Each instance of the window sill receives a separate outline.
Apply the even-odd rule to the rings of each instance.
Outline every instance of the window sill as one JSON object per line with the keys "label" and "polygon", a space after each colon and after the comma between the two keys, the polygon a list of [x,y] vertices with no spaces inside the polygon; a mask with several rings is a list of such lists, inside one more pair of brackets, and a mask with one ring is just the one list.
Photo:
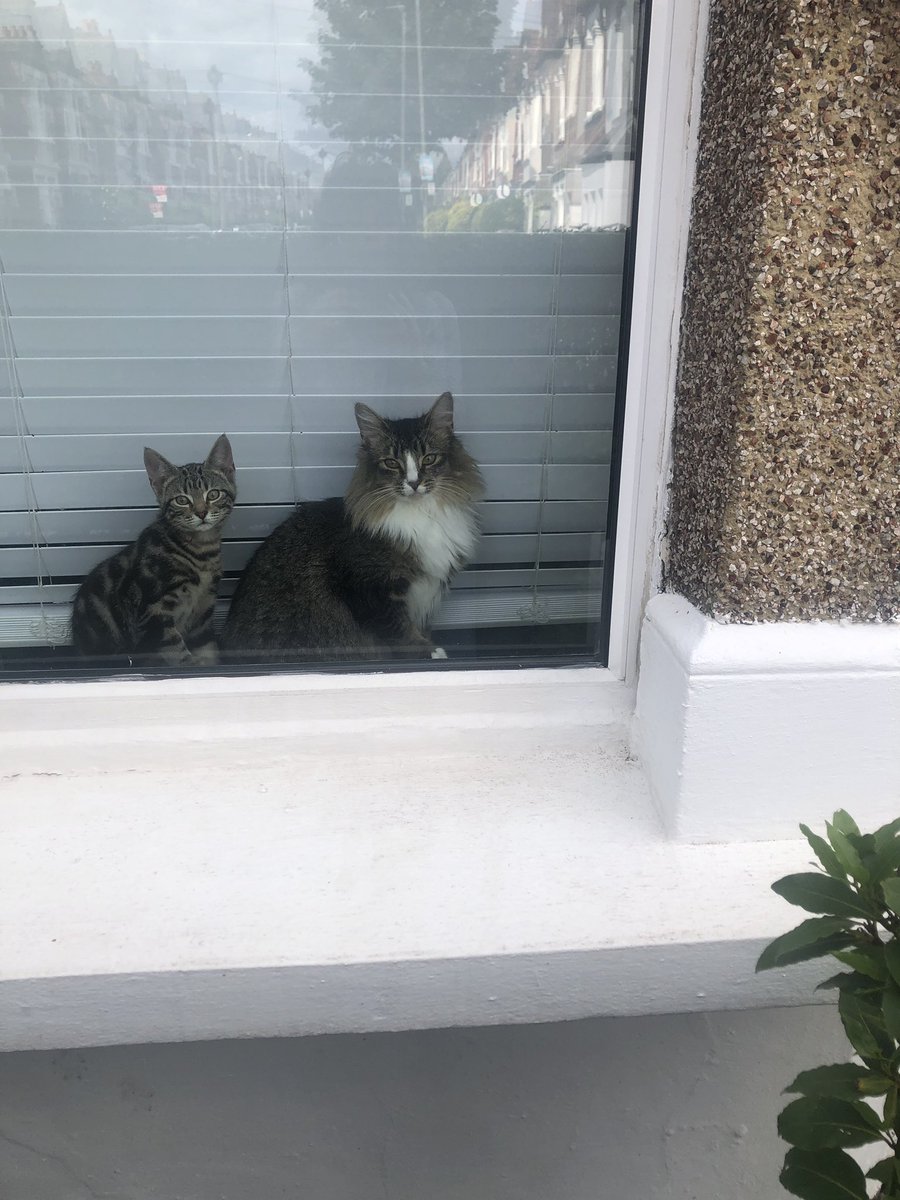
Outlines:
{"label": "window sill", "polygon": [[808,972],[753,976],[754,958],[767,940],[790,926],[793,914],[768,888],[773,879],[806,863],[806,844],[674,845],[661,832],[642,769],[626,748],[633,694],[602,669],[547,671],[417,675],[12,685],[0,689],[3,771],[0,891],[0,1049],[12,1049],[556,1020],[603,1014],[641,1014],[809,1001]]}

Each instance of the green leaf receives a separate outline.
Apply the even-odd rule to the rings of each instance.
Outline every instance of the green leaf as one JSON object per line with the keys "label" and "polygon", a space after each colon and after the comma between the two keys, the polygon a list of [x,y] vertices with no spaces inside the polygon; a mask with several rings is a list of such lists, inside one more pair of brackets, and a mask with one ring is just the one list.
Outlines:
{"label": "green leaf", "polygon": [[837,960],[869,978],[883,983],[887,977],[887,971],[884,960],[884,953],[882,947],[878,946],[867,947],[860,946],[849,949],[836,951],[832,954]]}
{"label": "green leaf", "polygon": [[855,942],[846,919],[831,917],[809,918],[794,929],[772,941],[762,952],[756,966],[756,972],[823,956],[835,950],[850,946]]}
{"label": "green leaf", "polygon": [[879,828],[872,837],[873,849],[872,860],[870,864],[872,875],[875,882],[881,881],[900,869],[900,819],[897,819]]}
{"label": "green leaf", "polygon": [[873,914],[849,885],[829,876],[813,872],[806,872],[787,876],[772,885],[771,889],[791,903],[814,913],[823,913],[860,919],[872,919]]}
{"label": "green leaf", "polygon": [[847,873],[842,866],[835,852],[826,840],[820,836],[812,832],[808,826],[801,824],[800,828],[824,868],[829,875],[842,881],[846,880]]}
{"label": "green leaf", "polygon": [[809,1151],[793,1148],[786,1155],[780,1181],[787,1190],[803,1200],[867,1200],[865,1177],[857,1163],[842,1150]]}
{"label": "green leaf", "polygon": [[846,972],[841,972],[827,978],[815,986],[817,990],[830,990],[842,987],[844,981],[852,978],[851,974]]}
{"label": "green leaf", "polygon": [[844,1147],[856,1147],[881,1139],[880,1121],[873,1109],[863,1102],[852,1102],[842,1099],[819,1096],[803,1096],[787,1105],[778,1118],[778,1135],[790,1144],[808,1150],[817,1150]]}
{"label": "green leaf", "polygon": [[801,1072],[785,1091],[789,1093],[799,1093],[805,1096],[838,1098],[848,1100],[858,1100],[861,1095],[883,1094],[890,1086],[889,1079],[855,1063],[841,1063],[822,1066]]}
{"label": "green leaf", "polygon": [[883,881],[881,885],[887,906],[891,908],[895,913],[900,913],[900,878],[888,878]]}
{"label": "green leaf", "polygon": [[900,833],[900,818],[897,818],[881,827],[873,834],[876,851],[880,851],[895,840],[897,834]]}
{"label": "green leaf", "polygon": [[890,1057],[895,1049],[893,1042],[886,1034],[882,1012],[873,1001],[852,991],[842,989],[839,997],[838,1010],[848,1038],[859,1055],[864,1059],[882,1061]]}
{"label": "green leaf", "polygon": [[892,1156],[877,1162],[867,1173],[867,1177],[875,1179],[881,1184],[886,1187],[897,1180],[897,1159]]}
{"label": "green leaf", "polygon": [[869,878],[869,873],[865,868],[858,852],[846,835],[830,824],[826,823],[829,839],[834,849],[835,854],[846,872],[859,882],[867,882]]}
{"label": "green leaf", "polygon": [[889,1091],[886,1097],[884,1105],[884,1123],[886,1127],[893,1128],[896,1123],[898,1095],[897,1088],[893,1087]]}
{"label": "green leaf", "polygon": [[817,985],[816,990],[838,989],[850,991],[866,996],[878,996],[880,1002],[881,986],[875,981],[854,971],[855,972],[842,972],[832,976]]}
{"label": "green leaf", "polygon": [[900,984],[900,943],[895,939],[884,945],[884,956],[887,968],[894,981]]}
{"label": "green leaf", "polygon": [[870,862],[870,873],[874,882],[880,882],[896,873],[900,868],[900,838],[895,838],[875,853]]}
{"label": "green leaf", "polygon": [[831,825],[846,836],[850,836],[861,837],[860,830],[852,817],[844,810],[838,810],[833,815]]}
{"label": "green leaf", "polygon": [[885,1076],[874,1072],[867,1078],[860,1080],[859,1085],[859,1091],[861,1095],[868,1096],[885,1095],[892,1085],[892,1080]]}
{"label": "green leaf", "polygon": [[886,1030],[889,1036],[896,1042],[900,1042],[900,988],[892,983],[885,986],[883,998],[883,1016]]}

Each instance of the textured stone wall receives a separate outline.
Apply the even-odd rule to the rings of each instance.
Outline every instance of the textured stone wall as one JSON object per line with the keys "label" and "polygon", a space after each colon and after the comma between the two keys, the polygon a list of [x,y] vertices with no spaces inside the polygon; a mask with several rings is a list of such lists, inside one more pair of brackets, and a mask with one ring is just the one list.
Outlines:
{"label": "textured stone wall", "polygon": [[900,0],[713,0],[682,330],[665,584],[710,614],[737,621],[837,618],[887,619],[900,613],[900,155]]}

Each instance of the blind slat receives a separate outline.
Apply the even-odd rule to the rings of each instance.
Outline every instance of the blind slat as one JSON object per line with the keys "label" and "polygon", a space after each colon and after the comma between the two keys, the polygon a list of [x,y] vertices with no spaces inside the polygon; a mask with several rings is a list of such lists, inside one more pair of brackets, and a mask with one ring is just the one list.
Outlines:
{"label": "blind slat", "polygon": [[[20,403],[24,427],[32,435],[88,435],[114,430],[121,434],[138,434],[144,442],[166,434],[193,433],[201,450],[204,429],[213,437],[224,430],[230,434],[295,431],[299,433],[333,432],[351,427],[354,397],[298,397],[262,395],[246,396],[69,396],[24,398]],[[455,393],[455,405],[458,428],[465,433],[475,430],[608,430],[612,428],[615,397],[610,393],[557,395],[537,394],[495,395]],[[372,393],[366,400],[378,410],[396,417],[416,416],[433,400],[433,395],[399,397]],[[12,402],[0,400],[0,435],[15,436],[17,428]]]}
{"label": "blind slat", "polygon": [[[606,501],[566,501],[487,501],[480,506],[482,530],[486,534],[527,533],[539,527],[547,533],[602,532],[606,527]],[[157,510],[149,507],[136,509],[48,510],[37,515],[41,543],[49,545],[88,543],[118,544],[132,541],[155,516]],[[237,505],[226,526],[227,537],[239,539],[262,539],[293,512],[293,505],[285,503],[270,505]],[[0,545],[11,547],[31,545],[34,535],[34,525],[31,514],[24,512],[0,513]]]}
{"label": "blind slat", "polygon": [[[460,316],[549,316],[555,310],[562,316],[618,316],[621,300],[621,276],[617,274],[558,277],[540,274],[515,276],[387,275],[344,276],[337,287],[332,277],[289,277],[290,312],[295,314],[392,316],[399,299],[423,290],[443,297]],[[285,312],[284,281],[280,274],[211,274],[133,275],[45,273],[19,274],[7,272],[4,277],[11,309],[21,317],[185,316],[279,316]]]}
{"label": "blind slat", "polygon": [[[600,572],[594,572],[595,578],[577,587],[552,585],[537,586],[524,593],[518,588],[459,589],[450,592],[437,612],[434,623],[435,632],[446,629],[503,627],[521,624],[566,624],[595,621],[599,618]],[[0,648],[41,647],[49,645],[65,646],[69,641],[70,604],[64,603],[38,605],[27,601],[19,606],[10,604],[0,607]],[[218,605],[216,626],[221,629],[227,608],[227,600]]]}
{"label": "blind slat", "polygon": [[567,276],[621,274],[625,234],[608,233],[522,234],[367,232],[349,230],[338,233],[305,230],[294,232],[228,232],[48,230],[0,230],[0,249],[5,271],[15,273],[184,274],[285,273],[301,277],[315,275],[331,279],[339,275],[527,275]]}
{"label": "blind slat", "polygon": [[[333,356],[418,357],[422,354],[480,356],[583,354],[615,355],[618,337],[618,320],[614,317],[537,317],[514,314],[502,317],[462,317],[451,311],[414,312],[401,316],[243,316],[88,317],[15,317],[10,323],[18,357],[27,359],[70,358],[129,358],[274,356],[292,354],[316,358]],[[427,297],[412,298],[413,303],[427,304]],[[354,390],[359,391],[365,381],[359,380]]]}
{"label": "blind slat", "polygon": [[[452,593],[464,590],[483,592],[491,589],[510,588],[514,589],[552,587],[577,589],[595,587],[602,575],[602,566],[551,566],[544,568],[522,568],[474,569],[461,572],[454,582]],[[36,583],[16,583],[0,587],[0,622],[7,606],[19,604],[69,604],[74,597],[78,586],[74,583],[55,583],[46,580],[40,588]],[[220,595],[226,599],[233,594],[236,584],[236,577],[226,575],[222,580]]]}
{"label": "blind slat", "polygon": [[178,358],[17,358],[17,373],[25,394],[55,396],[78,394],[109,396],[148,395],[249,395],[293,392],[298,395],[341,395],[367,398],[377,395],[426,395],[446,390],[493,394],[549,392],[613,392],[615,385],[616,355],[563,355],[554,360],[545,354],[531,357],[458,357],[451,355],[424,358],[383,356],[353,359],[330,357],[297,360],[278,357]]}
{"label": "blind slat", "polygon": [[[551,465],[543,471],[541,465],[497,465],[488,465],[484,471],[488,494],[495,500],[527,500],[541,495],[542,475],[546,476],[544,498],[548,500],[593,500],[605,498],[608,494],[609,466],[601,464],[579,466]],[[65,472],[36,474],[31,477],[31,488],[40,508],[144,507],[147,497],[147,478],[143,471],[104,471],[100,472]],[[319,499],[344,493],[353,469],[348,467],[308,467],[292,471],[288,468],[245,468],[241,475],[241,501],[247,504],[281,503],[288,497],[300,499]],[[0,475],[0,511],[27,511],[30,497],[21,476]]]}
{"label": "blind slat", "polygon": [[[525,431],[494,432],[478,430],[464,434],[467,447],[485,469],[498,464],[537,464],[546,457],[553,461],[567,463],[609,461],[612,434],[608,431],[553,432]],[[353,462],[359,442],[358,432],[288,433],[241,433],[230,436],[237,467],[303,467],[342,466]],[[95,472],[126,469],[142,461],[142,451],[148,438],[129,434],[101,435],[38,435],[24,438],[24,447],[31,469],[36,472],[72,471]],[[217,436],[163,434],[153,438],[153,447],[175,464],[203,459]],[[0,436],[0,474],[21,471],[22,442],[16,436]]]}
{"label": "blind slat", "polygon": [[[486,535],[480,539],[473,563],[486,565],[519,564],[535,562],[540,558],[542,562],[586,561],[598,557],[602,549],[602,535],[589,533],[529,534]],[[30,546],[0,548],[0,576],[8,579],[47,576],[70,577],[83,574],[122,547],[106,545],[53,545],[37,548]],[[242,570],[258,545],[257,540],[249,541],[225,541],[221,550],[224,571],[235,572]]]}

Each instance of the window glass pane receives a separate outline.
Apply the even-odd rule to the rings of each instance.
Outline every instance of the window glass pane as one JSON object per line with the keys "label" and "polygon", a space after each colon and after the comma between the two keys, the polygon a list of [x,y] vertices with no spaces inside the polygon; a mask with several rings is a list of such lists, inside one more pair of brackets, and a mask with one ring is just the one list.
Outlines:
{"label": "window glass pane", "polygon": [[484,475],[480,538],[432,615],[433,635],[454,662],[603,656],[610,502],[620,418],[644,17],[641,0],[403,0],[387,5],[355,0],[222,0],[212,7],[173,0],[0,0],[0,670],[27,675],[97,668],[68,645],[72,600],[88,571],[136,538],[157,512],[142,456],[148,445],[175,465],[202,460],[225,430],[237,467],[238,502],[225,525],[216,627],[255,548],[303,502],[341,495],[350,484],[360,440],[353,408],[359,401],[389,419],[420,416],[446,391],[453,394],[455,430]]}

